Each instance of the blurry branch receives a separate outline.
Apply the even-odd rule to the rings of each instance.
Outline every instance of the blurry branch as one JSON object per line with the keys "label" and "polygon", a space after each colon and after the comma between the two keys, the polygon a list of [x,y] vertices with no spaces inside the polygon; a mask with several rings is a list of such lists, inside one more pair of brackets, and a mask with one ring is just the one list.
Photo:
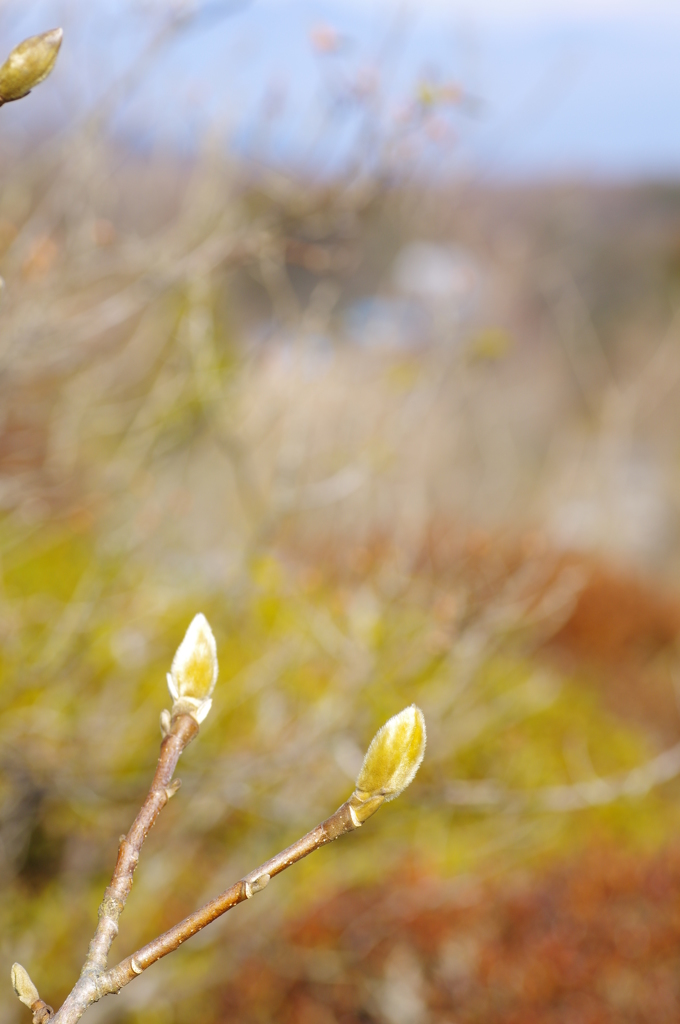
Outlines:
{"label": "blurry branch", "polygon": [[21,99],[28,95],[30,91],[46,79],[54,68],[63,37],[63,29],[57,28],[36,36],[27,38],[14,48],[0,69],[0,105]]}
{"label": "blurry branch", "polygon": [[172,781],[178,760],[186,746],[198,735],[200,725],[210,710],[218,672],[216,644],[207,620],[199,613],[191,623],[175,655],[168,678],[168,687],[173,700],[172,710],[161,712],[162,743],[157,768],[148,794],[127,835],[121,837],[115,869],[99,908],[98,923],[77,983],[57,1013],[44,1003],[24,967],[14,963],[11,974],[15,995],[33,1012],[33,1024],[76,1024],[88,1007],[105,995],[117,993],[144,970],[233,907],[264,889],[272,877],[321,847],[360,827],[382,804],[397,797],[413,780],[423,758],[426,740],[425,723],[422,713],[414,704],[392,717],[375,735],[366,754],[352,795],[326,820],[173,927],[107,971],[108,956],[130,891],[143,843],[165,804],[179,790],[180,780]]}
{"label": "blurry branch", "polygon": [[327,478],[294,488],[283,489],[280,498],[282,506],[303,509],[322,508],[342,500],[353,494],[368,482],[370,475],[369,467],[363,465],[349,464]]}
{"label": "blurry branch", "polygon": [[[193,3],[181,3],[172,10],[135,58],[132,65],[108,83],[105,90],[81,116],[80,137],[74,138],[71,123],[67,135],[54,158],[48,183],[23,230],[43,215],[53,189],[58,188],[65,169],[74,163],[85,162],[87,148],[91,145],[92,139],[148,75],[164,51],[178,38],[189,31],[210,28],[221,19],[237,13],[249,5],[250,0],[215,0],[204,5]],[[43,66],[48,57],[48,47],[52,46],[54,51],[51,65],[41,76],[28,84],[27,89],[33,88],[49,74],[53,67],[61,43],[62,29],[55,30],[26,40],[14,50],[0,71],[0,76],[15,55],[24,47],[44,39],[48,42],[35,55],[42,54]],[[0,105],[20,96],[8,96],[4,94],[0,77]]]}
{"label": "blurry branch", "polygon": [[644,416],[657,409],[676,387],[680,378],[680,360],[678,356],[678,336],[680,329],[680,309],[677,309],[672,316],[670,323],[657,347],[642,368],[626,382],[625,386],[611,396],[610,403],[614,405],[614,414],[618,420],[623,420],[626,427],[630,426],[635,417]]}
{"label": "blurry branch", "polygon": [[680,776],[680,742],[647,762],[627,772],[605,776],[565,785],[548,786],[524,791],[508,789],[491,780],[466,781],[460,780],[446,785],[445,796],[447,802],[456,806],[513,810],[530,809],[561,813],[609,804],[621,799],[630,799],[645,796],[653,789]]}
{"label": "blurry branch", "polygon": [[86,117],[86,123],[100,124],[112,115],[124,99],[128,98],[145,78],[164,50],[183,34],[189,31],[212,27],[221,19],[241,11],[249,5],[250,0],[215,0],[215,2],[204,4],[181,3],[172,8],[166,19],[152,36],[127,70],[108,86],[105,94],[96,101],[94,107]]}
{"label": "blurry branch", "polygon": [[252,240],[217,237],[211,235],[192,250],[176,260],[165,270],[153,270],[104,300],[96,306],[71,318],[69,327],[75,344],[81,344],[127,322],[135,316],[141,314],[150,302],[181,282],[198,274],[208,274],[218,266],[232,266],[251,259],[256,251]]}
{"label": "blurry branch", "polygon": [[169,731],[163,739],[159,761],[149,793],[130,830],[120,843],[118,857],[111,884],[107,888],[99,910],[99,921],[83,969],[83,974],[90,975],[102,970],[106,965],[109,949],[118,931],[118,920],[123,910],[132,885],[134,870],[137,864],[143,842],[163,807],[179,787],[179,779],[171,786],[171,780],[181,753],[198,732],[198,724],[192,714],[180,714],[173,718]]}
{"label": "blurry branch", "polygon": [[470,612],[459,625],[460,636],[449,657],[455,672],[455,695],[458,702],[473,684],[479,671],[489,658],[507,646],[509,640],[522,638],[524,650],[536,649],[557,632],[571,614],[586,582],[586,573],[577,567],[566,566],[560,569],[544,559],[532,558],[510,576],[499,589],[499,593],[476,614]]}
{"label": "blurry branch", "polygon": [[[86,309],[61,318],[59,333],[68,337],[68,344],[40,350],[41,368],[58,368],[61,374],[77,370],[86,360],[90,369],[94,359],[100,360],[108,355],[110,346],[97,344],[103,335],[125,325],[146,313],[151,303],[178,286],[199,277],[206,277],[219,267],[225,270],[246,264],[257,257],[261,240],[259,235],[223,233],[219,223],[213,232],[185,252],[177,252],[173,247],[173,239],[163,238],[165,252],[161,263],[158,259],[154,268],[143,271],[130,283]],[[14,372],[18,372],[26,349],[26,324],[19,321],[6,327],[0,340],[0,357],[5,364],[12,363]],[[38,336],[38,324],[31,335]],[[51,311],[59,308],[54,302]]]}
{"label": "blurry branch", "polygon": [[594,326],[587,306],[574,279],[558,262],[554,260],[545,270],[541,286],[555,326],[555,336],[562,349],[585,408],[591,413],[599,414],[601,395],[607,388],[617,390],[618,386],[601,340]]}

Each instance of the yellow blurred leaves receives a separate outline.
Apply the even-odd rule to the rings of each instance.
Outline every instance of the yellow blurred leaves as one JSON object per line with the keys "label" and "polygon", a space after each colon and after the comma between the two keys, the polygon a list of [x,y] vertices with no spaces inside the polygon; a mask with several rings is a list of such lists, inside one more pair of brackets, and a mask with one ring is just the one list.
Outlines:
{"label": "yellow blurred leaves", "polygon": [[472,339],[467,350],[468,359],[472,362],[494,362],[504,358],[511,352],[513,345],[513,340],[505,330],[495,327],[489,327],[476,334]]}

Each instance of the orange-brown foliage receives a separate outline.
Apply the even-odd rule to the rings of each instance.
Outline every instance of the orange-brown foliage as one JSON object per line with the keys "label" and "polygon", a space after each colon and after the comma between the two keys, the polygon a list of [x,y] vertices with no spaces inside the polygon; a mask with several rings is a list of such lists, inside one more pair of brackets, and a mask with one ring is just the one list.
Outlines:
{"label": "orange-brown foliage", "polygon": [[[540,640],[538,653],[560,662],[563,667],[595,685],[612,711],[650,730],[663,743],[677,738],[679,713],[666,655],[672,654],[680,636],[680,596],[632,569],[613,566],[595,554],[555,549],[541,533],[511,534],[465,529],[458,524],[433,523],[413,561],[414,579],[427,582],[439,593],[465,589],[469,614],[483,612],[510,584],[524,575],[516,593],[530,611],[540,604],[565,571],[575,571],[581,578],[575,597],[562,619]],[[357,548],[339,551],[332,544],[312,556],[313,564],[322,564],[333,577],[351,584],[367,578],[399,554],[387,537],[377,537]],[[301,560],[310,557],[303,550]]]}
{"label": "orange-brown foliage", "polygon": [[392,879],[379,887],[341,892],[290,924],[285,934],[244,965],[237,983],[222,992],[223,1017],[239,1024],[257,1024],[275,1019],[286,1024],[366,1024],[371,1021],[407,1024],[411,1021],[447,1021],[462,1024],[611,1024],[623,1022],[675,1023],[680,1017],[680,849],[676,848],[646,859],[608,849],[598,849],[538,880],[497,883],[447,882],[415,874],[407,881]]}

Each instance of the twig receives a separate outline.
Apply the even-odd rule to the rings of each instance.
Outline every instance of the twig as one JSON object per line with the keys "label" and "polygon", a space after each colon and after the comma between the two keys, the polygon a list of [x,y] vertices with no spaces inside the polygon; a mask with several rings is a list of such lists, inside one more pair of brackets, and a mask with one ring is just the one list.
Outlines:
{"label": "twig", "polygon": [[171,786],[172,778],[180,756],[185,748],[198,733],[199,727],[195,719],[189,714],[182,714],[172,721],[170,731],[162,741],[159,760],[152,784],[146,799],[126,836],[121,841],[116,864],[111,883],[107,888],[98,911],[99,921],[81,972],[83,976],[105,969],[109,950],[118,930],[118,922],[130,892],[142,845],[160,812],[179,786]]}
{"label": "twig", "polygon": [[[128,833],[122,837],[111,882],[105,891],[98,913],[98,923],[77,983],[61,1008],[54,1017],[55,1021],[77,1021],[88,1006],[103,994],[100,979],[106,968],[109,950],[118,932],[118,923],[132,887],[134,873],[144,841],[164,806],[179,788],[179,780],[172,784],[172,778],[182,752],[200,730],[194,715],[180,712],[170,720],[169,730],[162,740],[160,756],[149,792]],[[40,1001],[40,1020],[36,1020],[36,1010],[31,1006],[34,1013],[34,1024],[43,1024],[52,1017],[52,1010]]]}
{"label": "twig", "polygon": [[215,639],[206,619],[201,613],[194,618],[173,660],[167,683],[173,700],[173,710],[161,713],[161,727],[164,735],[158,764],[149,793],[126,836],[122,837],[111,884],[107,887],[99,909],[99,920],[78,980],[56,1015],[42,1000],[26,969],[16,962],[12,968],[12,983],[16,995],[33,1013],[33,1024],[76,1024],[90,1005],[105,995],[118,992],[153,963],[169,953],[234,906],[262,890],[274,876],[322,846],[361,826],[385,801],[395,798],[413,780],[423,757],[426,739],[423,713],[413,705],[392,718],[378,732],[369,746],[352,795],[337,811],[311,831],[147,945],[107,971],[108,954],[118,931],[118,922],[130,892],[141,848],[160,811],[180,785],[171,782],[179,757],[186,746],[198,733],[200,724],[210,710],[218,669]]}
{"label": "twig", "polygon": [[[327,819],[297,841],[234,884],[222,893],[147,945],[122,961],[103,975],[100,981],[103,994],[116,993],[155,962],[179,947],[182,943],[232,908],[266,887],[272,877],[328,843],[360,827],[361,823],[352,813],[351,801],[349,799]],[[70,1024],[67,1018],[61,1018],[65,1024]]]}
{"label": "twig", "polygon": [[504,805],[510,808],[525,807],[554,812],[567,812],[611,803],[619,799],[641,797],[660,785],[680,776],[680,742],[643,764],[629,771],[566,785],[547,786],[529,790],[508,789],[491,780],[459,780],[446,786],[445,797],[448,802],[457,806],[497,808]]}
{"label": "twig", "polygon": [[[153,785],[149,796],[122,845],[113,881],[107,890],[100,908],[100,921],[78,982],[60,1009],[52,1019],[53,1024],[76,1024],[88,1007],[105,995],[117,993],[155,962],[174,950],[221,915],[265,888],[271,878],[309,854],[361,825],[351,797],[332,815],[296,842],[235,883],[221,894],[108,971],[104,970],[107,954],[117,930],[117,921],[132,883],[132,875],[140,847],[145,836],[144,823],[149,818],[155,819],[168,797],[158,790],[155,799]],[[167,770],[178,744],[168,745]],[[128,853],[126,840],[133,835],[138,844],[136,854],[133,840]],[[154,782],[161,771],[162,755]],[[173,770],[182,749],[174,757]],[[192,718],[195,727],[194,736],[199,729]]]}

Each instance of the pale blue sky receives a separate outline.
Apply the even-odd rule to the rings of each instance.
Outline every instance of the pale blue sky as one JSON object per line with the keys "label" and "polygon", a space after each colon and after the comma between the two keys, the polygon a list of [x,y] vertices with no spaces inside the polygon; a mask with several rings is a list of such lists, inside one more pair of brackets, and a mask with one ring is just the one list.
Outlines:
{"label": "pale blue sky", "polygon": [[[234,148],[275,160],[314,160],[327,167],[341,164],[360,127],[356,111],[332,90],[378,68],[386,115],[393,116],[413,95],[423,77],[460,82],[477,102],[474,110],[451,116],[456,141],[450,167],[493,175],[675,176],[680,173],[680,0],[474,0],[419,0],[417,5],[389,0],[251,0],[239,14],[198,29],[178,41],[156,62],[150,76],[121,104],[116,127],[139,143],[162,139],[191,145],[209,125],[216,126]],[[121,0],[57,0],[0,0],[0,28],[11,46],[18,35],[58,23],[65,24],[65,44],[51,94],[45,86],[31,98],[33,117],[44,117],[60,103],[61,115],[93,97],[108,80],[133,60],[151,25],[150,12],[168,10],[168,0],[125,3]],[[344,40],[341,53],[322,59],[310,47],[309,29],[320,23],[335,26]],[[263,138],[261,111],[271,109],[273,96],[279,106]],[[4,119],[10,131],[19,112],[3,108]],[[321,130],[332,107],[332,131]]]}

